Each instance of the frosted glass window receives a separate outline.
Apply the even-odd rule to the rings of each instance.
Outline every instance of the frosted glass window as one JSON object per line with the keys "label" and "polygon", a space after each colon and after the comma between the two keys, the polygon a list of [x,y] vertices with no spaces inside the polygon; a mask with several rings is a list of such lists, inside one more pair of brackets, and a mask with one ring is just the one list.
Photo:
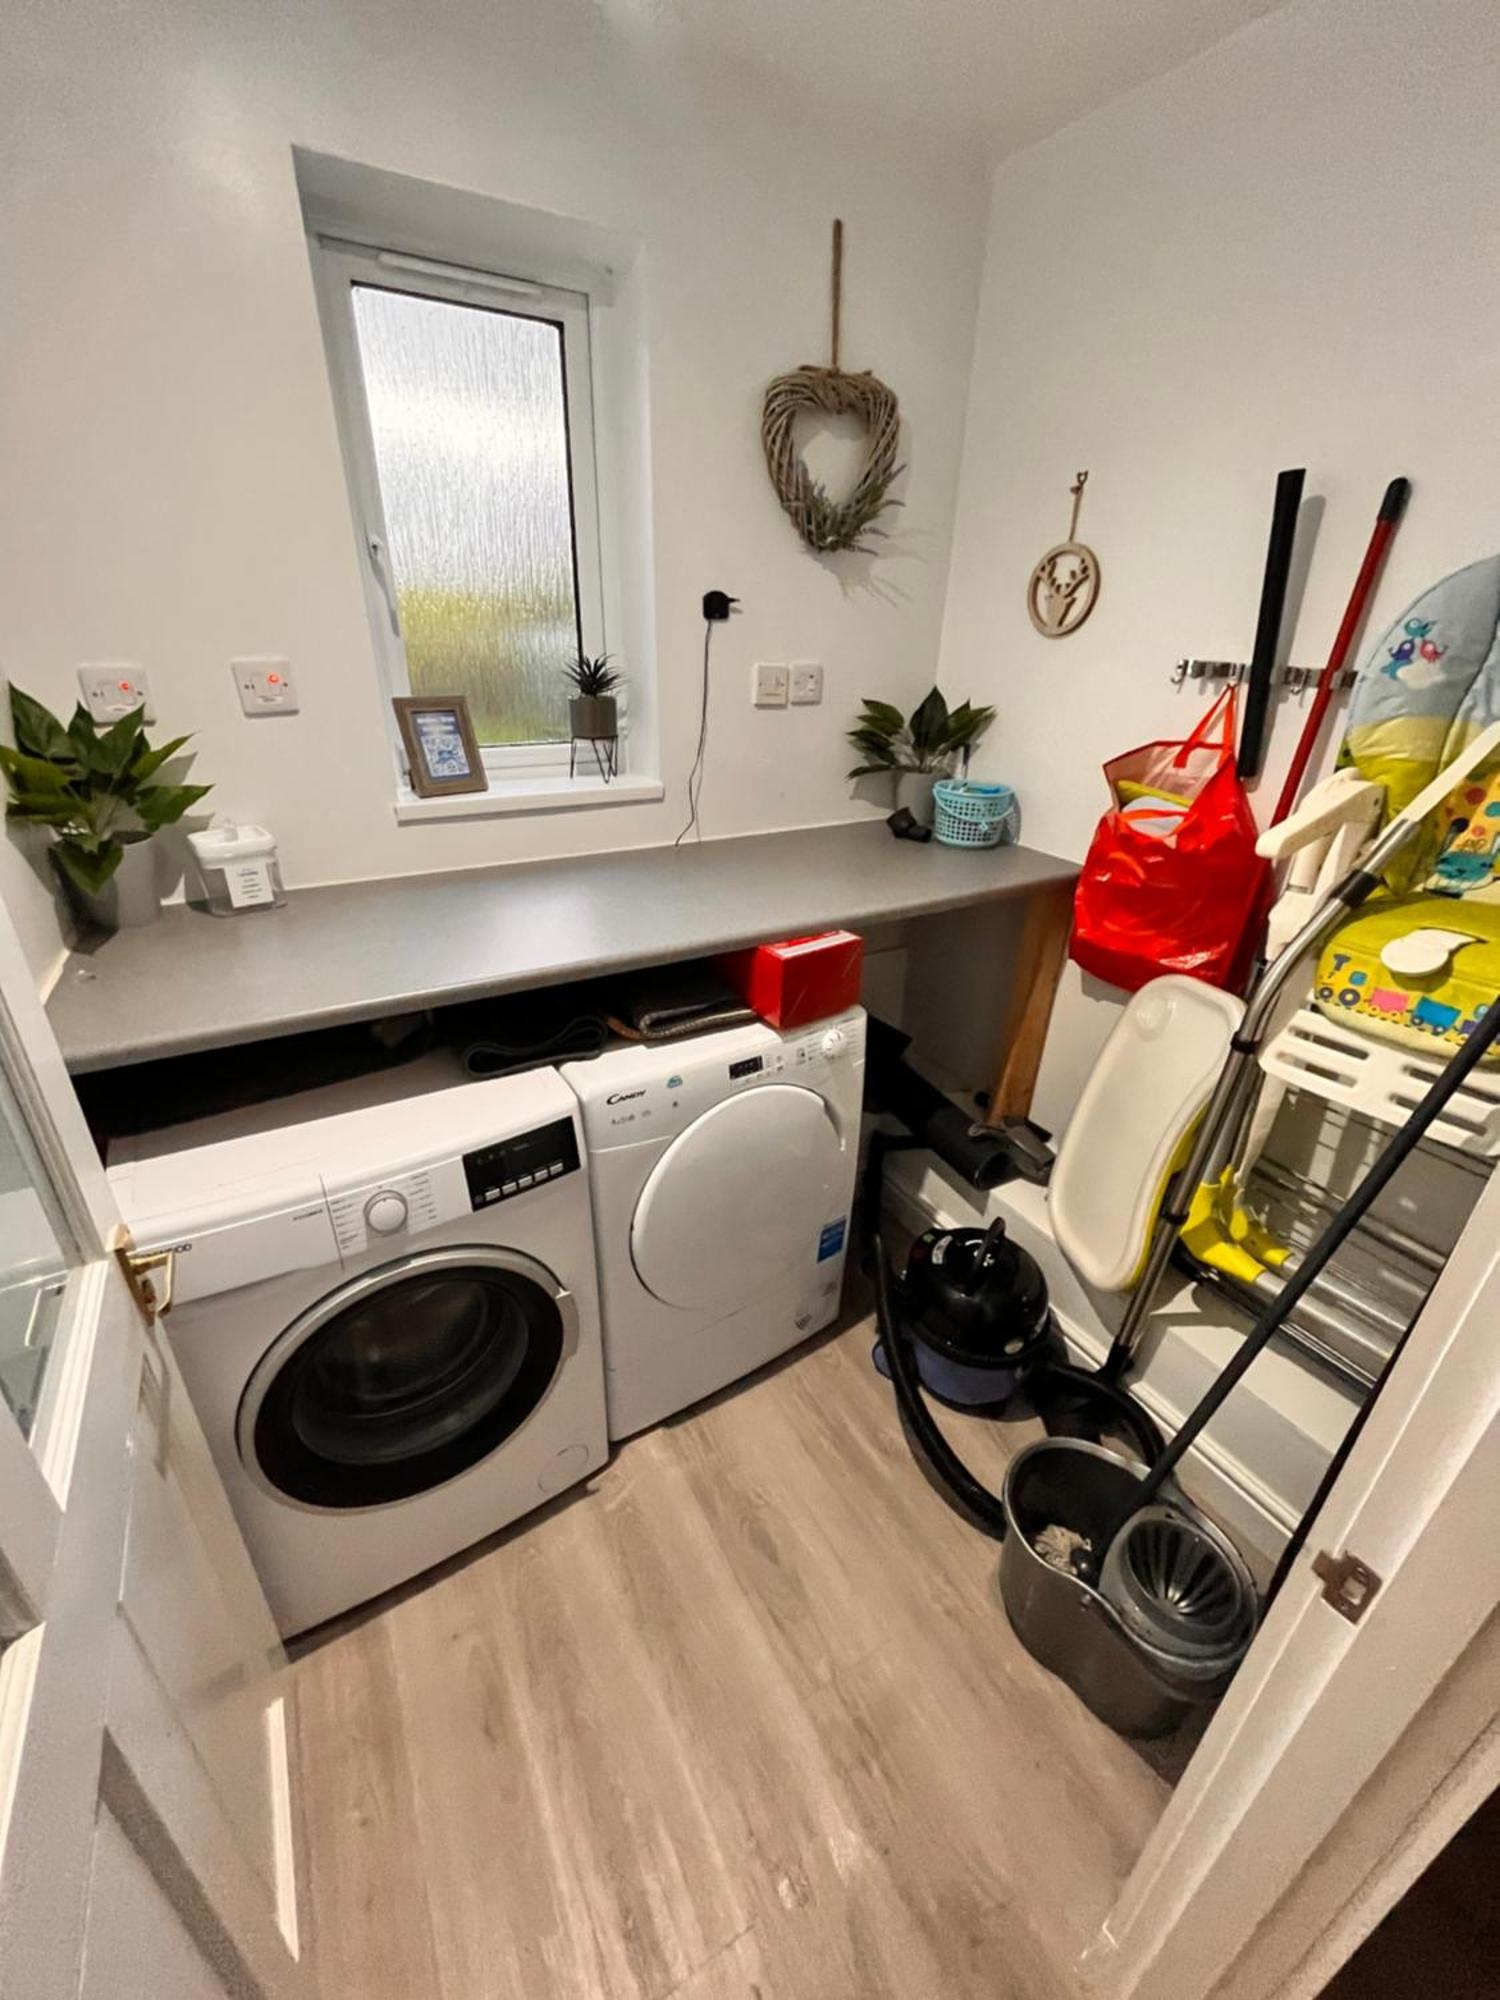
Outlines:
{"label": "frosted glass window", "polygon": [[465,694],[481,745],[555,742],[568,738],[567,686],[562,671],[580,646],[562,327],[548,320],[357,284],[353,288],[354,319],[388,544],[387,557],[413,694]]}

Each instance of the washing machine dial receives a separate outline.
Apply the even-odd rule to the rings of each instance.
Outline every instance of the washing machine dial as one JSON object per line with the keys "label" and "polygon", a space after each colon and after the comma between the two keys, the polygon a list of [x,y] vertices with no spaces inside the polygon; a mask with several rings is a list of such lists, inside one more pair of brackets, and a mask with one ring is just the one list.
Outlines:
{"label": "washing machine dial", "polygon": [[393,1190],[382,1190],[371,1197],[364,1206],[364,1217],[369,1230],[378,1235],[391,1235],[402,1229],[408,1220],[409,1206],[405,1196]]}
{"label": "washing machine dial", "polygon": [[820,1046],[822,1055],[829,1060],[835,1060],[844,1054],[848,1047],[848,1036],[844,1030],[837,1028],[831,1028],[822,1037]]}

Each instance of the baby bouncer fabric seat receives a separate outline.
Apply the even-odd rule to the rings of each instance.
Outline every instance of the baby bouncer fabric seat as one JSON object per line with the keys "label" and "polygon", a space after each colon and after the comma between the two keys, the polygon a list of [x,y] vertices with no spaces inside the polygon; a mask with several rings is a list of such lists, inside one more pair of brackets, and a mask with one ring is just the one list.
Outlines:
{"label": "baby bouncer fabric seat", "polygon": [[[1333,934],[1319,956],[1313,982],[1312,1003],[1326,1019],[1441,1058],[1462,1042],[1500,990],[1500,770],[1492,762],[1459,787],[1428,821],[1421,835],[1391,871],[1383,890]],[[1378,643],[1358,676],[1339,764],[1384,787],[1384,817],[1400,810],[1487,726],[1500,718],[1500,561],[1500,554],[1475,563],[1436,584],[1415,601]],[[1500,1047],[1484,1059],[1500,1065]]]}

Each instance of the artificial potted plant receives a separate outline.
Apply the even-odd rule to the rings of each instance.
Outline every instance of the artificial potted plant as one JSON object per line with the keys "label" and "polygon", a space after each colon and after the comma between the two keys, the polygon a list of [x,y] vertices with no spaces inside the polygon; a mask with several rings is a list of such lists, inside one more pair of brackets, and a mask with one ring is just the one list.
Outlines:
{"label": "artificial potted plant", "polygon": [[186,735],[153,747],[145,736],[143,707],[101,729],[81,703],[66,726],[40,703],[12,685],[9,693],[15,747],[0,744],[0,761],[11,795],[6,816],[13,822],[52,829],[51,861],[85,919],[106,930],[152,922],[160,910],[150,839],[158,830],[181,819],[212,787],[154,782],[156,773],[184,747]]}
{"label": "artificial potted plant", "polygon": [[933,817],[932,790],[937,779],[951,775],[961,755],[965,760],[995,718],[993,707],[976,707],[966,700],[951,711],[938,688],[934,687],[908,718],[895,705],[866,696],[858,721],[847,737],[862,760],[847,774],[851,779],[885,771],[893,774],[896,806],[906,806],[920,823],[930,826]]}
{"label": "artificial potted plant", "polygon": [[570,732],[574,739],[611,740],[618,736],[618,707],[616,691],[622,683],[622,676],[610,666],[608,653],[591,658],[581,650],[565,669],[566,677],[574,691],[569,700]]}

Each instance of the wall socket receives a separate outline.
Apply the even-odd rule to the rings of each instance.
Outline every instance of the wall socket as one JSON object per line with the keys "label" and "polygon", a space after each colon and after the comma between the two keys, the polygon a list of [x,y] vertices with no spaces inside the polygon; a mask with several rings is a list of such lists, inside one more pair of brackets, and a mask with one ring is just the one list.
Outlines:
{"label": "wall socket", "polygon": [[784,707],[788,704],[789,670],[784,663],[761,663],[755,664],[753,682],[753,702],[756,707]]}
{"label": "wall socket", "polygon": [[78,670],[78,681],[86,707],[96,722],[108,726],[135,710],[145,708],[144,721],[155,722],[147,676],[141,667],[133,661],[81,663]]}
{"label": "wall socket", "polygon": [[290,661],[282,657],[253,657],[232,660],[231,667],[243,712],[248,716],[298,713],[299,701],[290,676]]}
{"label": "wall socket", "polygon": [[794,705],[813,705],[821,703],[823,696],[823,666],[816,662],[792,662],[790,668],[790,702]]}

